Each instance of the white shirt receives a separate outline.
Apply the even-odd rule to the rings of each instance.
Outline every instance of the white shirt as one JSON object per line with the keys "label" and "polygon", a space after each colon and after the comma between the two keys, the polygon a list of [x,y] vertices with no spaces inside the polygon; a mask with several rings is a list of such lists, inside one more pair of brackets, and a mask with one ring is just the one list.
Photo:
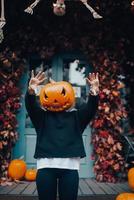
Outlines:
{"label": "white shirt", "polygon": [[80,157],[74,157],[72,158],[43,158],[37,159],[37,170],[43,168],[55,168],[70,169],[74,169],[79,170],[80,166]]}

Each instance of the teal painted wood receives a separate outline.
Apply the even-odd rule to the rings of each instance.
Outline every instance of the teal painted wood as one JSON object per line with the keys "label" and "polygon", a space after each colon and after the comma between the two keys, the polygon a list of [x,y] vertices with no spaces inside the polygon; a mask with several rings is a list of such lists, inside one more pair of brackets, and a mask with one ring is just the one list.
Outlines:
{"label": "teal painted wood", "polygon": [[25,72],[21,78],[19,85],[20,88],[22,93],[20,101],[22,105],[20,109],[17,114],[18,127],[17,130],[19,137],[18,141],[16,143],[14,149],[13,147],[13,152],[12,154],[13,158],[18,158],[22,156],[24,156],[25,159],[25,139],[24,135],[25,131],[25,123],[26,113],[24,99],[24,95],[26,91],[28,76],[28,72]]}
{"label": "teal painted wood", "polygon": [[36,133],[34,128],[25,128],[25,142],[26,146],[25,153],[25,160],[27,164],[28,169],[29,168],[34,167],[32,168],[36,168],[36,159],[33,158],[34,154],[36,142]]}
{"label": "teal painted wood", "polygon": [[52,70],[53,74],[52,72],[52,78],[57,81],[62,81],[63,73],[62,67],[63,65],[63,61],[59,56],[55,56],[53,59],[52,64]]}

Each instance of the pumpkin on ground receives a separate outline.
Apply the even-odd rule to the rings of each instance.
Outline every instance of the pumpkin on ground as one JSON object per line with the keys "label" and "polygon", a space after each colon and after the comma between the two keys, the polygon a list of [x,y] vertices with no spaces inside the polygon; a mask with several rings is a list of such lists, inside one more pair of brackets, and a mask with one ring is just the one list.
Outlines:
{"label": "pumpkin on ground", "polygon": [[117,200],[134,200],[134,193],[121,193],[123,194],[119,194],[116,199]]}
{"label": "pumpkin on ground", "polygon": [[20,180],[24,177],[27,167],[25,162],[23,161],[25,160],[18,159],[14,159],[16,160],[12,160],[9,165],[8,170],[8,176],[12,178],[14,180]]}
{"label": "pumpkin on ground", "polygon": [[61,81],[59,82],[55,82],[46,84],[41,90],[39,95],[40,99],[40,103],[42,107],[50,111],[54,111],[55,112],[66,110],[73,106],[75,102],[75,93],[73,88],[71,84],[65,81]]}
{"label": "pumpkin on ground", "polygon": [[26,173],[25,174],[25,179],[28,181],[35,181],[36,180],[37,170],[35,169],[27,169]]}
{"label": "pumpkin on ground", "polygon": [[134,190],[134,167],[130,169],[129,168],[128,175],[128,183],[131,189]]}

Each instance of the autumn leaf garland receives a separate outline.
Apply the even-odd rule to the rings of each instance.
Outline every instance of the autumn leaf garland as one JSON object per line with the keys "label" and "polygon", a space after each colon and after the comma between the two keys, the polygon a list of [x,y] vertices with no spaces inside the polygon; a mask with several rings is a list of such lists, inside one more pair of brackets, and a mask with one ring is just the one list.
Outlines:
{"label": "autumn leaf garland", "polygon": [[[121,124],[122,119],[127,117],[127,113],[124,106],[120,91],[124,87],[124,83],[118,80],[117,75],[118,75],[119,65],[115,69],[115,64],[110,61],[110,67],[106,69],[105,68],[106,63],[104,61],[104,67],[100,66],[95,70],[101,71],[100,76],[100,99],[98,108],[98,112],[96,117],[91,124],[93,132],[92,142],[94,147],[94,152],[96,156],[94,168],[95,175],[97,180],[99,181],[116,182],[118,179],[118,173],[124,173],[124,157],[122,151],[123,147],[122,143],[119,138],[119,135],[124,132]],[[98,63],[95,65],[98,66]]]}
{"label": "autumn leaf garland", "polygon": [[17,85],[20,78],[23,72],[23,65],[18,64],[18,60],[19,61],[17,57],[13,58],[14,52],[11,56],[7,55],[10,53],[4,51],[3,55],[1,52],[0,59],[0,66],[1,64],[0,73],[0,124],[0,184],[3,184],[8,179],[7,175],[7,171],[11,157],[11,153],[12,149],[18,138],[18,134],[16,130],[16,128],[18,125],[16,117],[16,113],[17,111],[20,107],[21,106],[20,101],[20,96],[21,94],[20,89]]}

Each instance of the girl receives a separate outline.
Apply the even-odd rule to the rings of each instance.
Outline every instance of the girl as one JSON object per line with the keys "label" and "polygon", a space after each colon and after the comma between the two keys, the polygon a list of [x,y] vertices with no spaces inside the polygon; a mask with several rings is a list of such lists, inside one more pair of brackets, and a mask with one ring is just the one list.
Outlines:
{"label": "girl", "polygon": [[88,99],[87,103],[78,110],[74,109],[65,111],[57,112],[53,112],[42,109],[36,100],[36,92],[37,86],[43,83],[46,78],[44,72],[40,72],[35,76],[33,71],[32,71],[27,92],[25,98],[25,103],[27,111],[35,128],[37,135],[36,145],[34,157],[37,159],[37,173],[36,182],[39,200],[56,200],[57,192],[57,188],[59,195],[59,200],[77,200],[79,179],[79,175],[78,172],[80,164],[80,159],[86,156],[86,155],[83,143],[82,134],[89,122],[94,116],[97,109],[98,103],[99,84],[98,73],[90,73],[86,79],[89,86],[90,84],[90,90]]}

